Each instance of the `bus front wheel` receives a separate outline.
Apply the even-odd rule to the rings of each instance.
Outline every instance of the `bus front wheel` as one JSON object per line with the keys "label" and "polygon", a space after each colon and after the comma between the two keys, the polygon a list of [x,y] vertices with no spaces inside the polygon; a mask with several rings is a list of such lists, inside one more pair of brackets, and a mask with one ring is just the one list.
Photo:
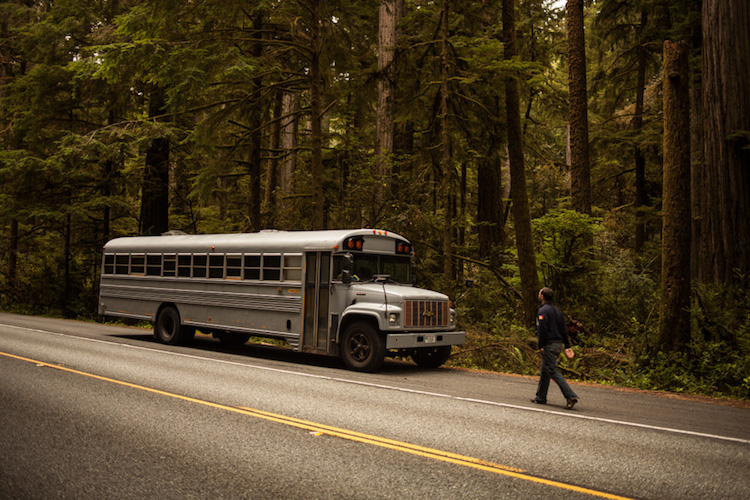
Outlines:
{"label": "bus front wheel", "polygon": [[341,347],[341,355],[348,368],[355,371],[368,372],[376,371],[381,368],[384,362],[385,354],[385,349],[383,341],[381,337],[373,326],[366,322],[355,322],[346,329]]}
{"label": "bus front wheel", "polygon": [[195,332],[194,328],[181,325],[180,315],[176,309],[171,306],[167,306],[160,311],[157,317],[154,327],[154,334],[157,340],[165,344],[172,345],[184,344],[190,342],[194,336]]}

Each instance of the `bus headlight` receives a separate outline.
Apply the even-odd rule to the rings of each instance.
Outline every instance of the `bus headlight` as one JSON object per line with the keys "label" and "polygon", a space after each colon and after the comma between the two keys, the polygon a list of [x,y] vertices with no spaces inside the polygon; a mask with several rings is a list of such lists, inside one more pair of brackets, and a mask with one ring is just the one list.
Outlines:
{"label": "bus headlight", "polygon": [[394,326],[398,325],[398,319],[399,315],[396,313],[389,313],[388,316],[388,320],[389,326]]}

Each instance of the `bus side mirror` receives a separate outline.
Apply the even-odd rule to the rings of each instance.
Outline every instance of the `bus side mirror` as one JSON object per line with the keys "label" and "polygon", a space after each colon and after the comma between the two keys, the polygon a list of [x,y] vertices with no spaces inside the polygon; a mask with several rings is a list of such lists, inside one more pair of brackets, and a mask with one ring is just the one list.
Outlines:
{"label": "bus side mirror", "polygon": [[352,278],[351,274],[353,267],[353,256],[349,253],[343,255],[342,270],[342,275],[341,279],[343,283],[348,285],[352,282]]}

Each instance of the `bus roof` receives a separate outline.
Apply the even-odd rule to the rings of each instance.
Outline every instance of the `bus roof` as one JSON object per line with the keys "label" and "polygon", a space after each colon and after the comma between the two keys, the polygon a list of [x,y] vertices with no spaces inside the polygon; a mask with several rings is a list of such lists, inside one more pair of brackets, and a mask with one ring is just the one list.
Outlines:
{"label": "bus roof", "polygon": [[373,229],[356,229],[352,230],[287,231],[268,230],[255,233],[212,234],[194,235],[168,233],[161,236],[122,237],[111,240],[104,246],[104,253],[249,253],[290,253],[308,251],[343,251],[342,242],[349,237],[362,237],[365,241],[365,249],[369,251],[393,253],[394,249],[392,241],[397,240],[408,242],[406,238],[388,231]]}

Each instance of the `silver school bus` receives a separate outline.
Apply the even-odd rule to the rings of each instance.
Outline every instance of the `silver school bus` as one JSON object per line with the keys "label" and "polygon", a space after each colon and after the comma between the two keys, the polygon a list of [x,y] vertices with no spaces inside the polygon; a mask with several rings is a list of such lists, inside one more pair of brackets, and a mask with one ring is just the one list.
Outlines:
{"label": "silver school bus", "polygon": [[419,366],[438,367],[449,358],[452,345],[464,344],[465,332],[456,331],[456,316],[446,295],[413,287],[411,277],[413,250],[409,240],[388,231],[362,229],[319,231],[267,231],[249,234],[190,235],[168,233],[162,236],[126,237],[111,240],[104,246],[99,305],[99,314],[152,321],[156,339],[167,344],[183,344],[192,341],[196,330],[213,335],[226,344],[242,344],[252,336],[284,339],[294,350],[341,357],[350,370],[373,371],[380,368],[386,356],[411,356]]}

